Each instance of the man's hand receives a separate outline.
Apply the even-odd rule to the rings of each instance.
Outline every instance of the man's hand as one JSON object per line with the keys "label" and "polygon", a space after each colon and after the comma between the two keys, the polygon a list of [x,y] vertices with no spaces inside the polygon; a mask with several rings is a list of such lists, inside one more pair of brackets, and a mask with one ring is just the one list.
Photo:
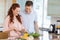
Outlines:
{"label": "man's hand", "polygon": [[35,32],[39,33],[38,23],[36,22],[34,22],[34,27],[35,25],[34,29],[35,27]]}

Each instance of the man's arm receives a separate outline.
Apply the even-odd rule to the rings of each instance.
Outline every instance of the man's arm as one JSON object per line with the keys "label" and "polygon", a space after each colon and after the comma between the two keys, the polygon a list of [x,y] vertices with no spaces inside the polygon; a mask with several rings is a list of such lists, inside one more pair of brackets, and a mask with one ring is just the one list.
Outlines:
{"label": "man's arm", "polygon": [[35,32],[39,33],[39,31],[38,22],[34,22],[34,24]]}

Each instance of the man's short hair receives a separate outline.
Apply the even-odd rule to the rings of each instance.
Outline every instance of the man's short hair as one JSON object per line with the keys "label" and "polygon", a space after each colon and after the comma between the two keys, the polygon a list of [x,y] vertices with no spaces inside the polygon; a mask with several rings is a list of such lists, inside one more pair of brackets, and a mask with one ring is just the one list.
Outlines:
{"label": "man's short hair", "polygon": [[26,1],[25,6],[33,6],[33,2],[31,1]]}

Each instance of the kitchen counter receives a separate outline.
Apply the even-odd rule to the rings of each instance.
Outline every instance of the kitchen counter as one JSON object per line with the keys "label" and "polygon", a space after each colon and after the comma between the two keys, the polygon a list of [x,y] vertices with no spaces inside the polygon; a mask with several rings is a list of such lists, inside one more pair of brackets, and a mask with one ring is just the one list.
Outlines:
{"label": "kitchen counter", "polygon": [[54,33],[49,33],[49,27],[48,29],[46,28],[40,28],[40,31],[42,31],[43,37],[41,40],[60,40],[60,35],[58,35]]}
{"label": "kitchen counter", "polygon": [[58,35],[54,33],[49,33],[49,36],[50,40],[60,40],[60,35]]}

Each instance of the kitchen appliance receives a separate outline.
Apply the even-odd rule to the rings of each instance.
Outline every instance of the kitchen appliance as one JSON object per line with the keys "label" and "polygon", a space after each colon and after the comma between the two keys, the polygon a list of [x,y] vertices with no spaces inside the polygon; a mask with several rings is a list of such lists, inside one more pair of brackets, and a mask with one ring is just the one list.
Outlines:
{"label": "kitchen appliance", "polygon": [[60,20],[57,20],[56,29],[57,33],[55,34],[60,34]]}
{"label": "kitchen appliance", "polygon": [[51,24],[49,29],[50,29],[49,33],[54,33],[55,31],[55,24]]}

